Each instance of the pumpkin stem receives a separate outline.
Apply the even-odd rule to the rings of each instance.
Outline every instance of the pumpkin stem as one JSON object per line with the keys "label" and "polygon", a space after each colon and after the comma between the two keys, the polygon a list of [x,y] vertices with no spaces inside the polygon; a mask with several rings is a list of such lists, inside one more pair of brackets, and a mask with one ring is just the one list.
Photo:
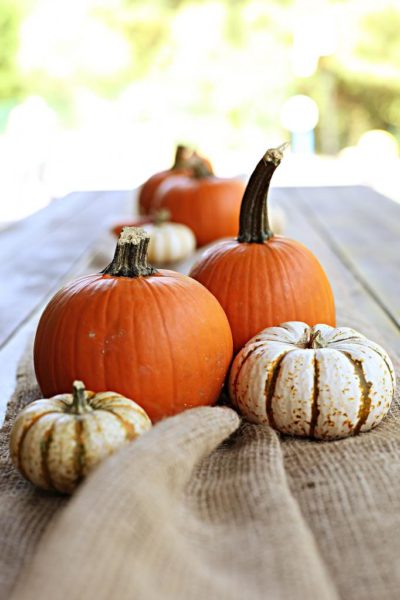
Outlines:
{"label": "pumpkin stem", "polygon": [[194,152],[190,161],[189,162],[190,167],[192,171],[192,176],[197,179],[205,178],[208,177],[213,176],[213,172],[205,160],[195,152]]}
{"label": "pumpkin stem", "polygon": [[322,338],[321,331],[317,330],[312,333],[310,337],[309,341],[307,345],[308,348],[316,349],[325,347],[326,345],[322,340]]}
{"label": "pumpkin stem", "polygon": [[170,170],[186,168],[187,164],[191,158],[193,153],[191,149],[184,145],[181,144],[176,147],[174,163]]}
{"label": "pumpkin stem", "polygon": [[169,210],[167,209],[162,208],[154,213],[153,219],[153,223],[155,226],[159,226],[167,222],[170,218],[171,214]]}
{"label": "pumpkin stem", "polygon": [[283,158],[283,151],[289,145],[286,143],[276,148],[269,149],[258,163],[250,178],[244,193],[241,205],[239,224],[239,230],[238,241],[244,243],[262,243],[270,238],[274,235],[269,226],[267,198],[271,179],[273,174]]}
{"label": "pumpkin stem", "polygon": [[77,380],[73,381],[73,396],[72,411],[76,414],[81,414],[88,411],[88,404],[86,398],[84,382]]}
{"label": "pumpkin stem", "polygon": [[111,262],[101,273],[115,277],[127,277],[132,278],[151,275],[158,272],[153,267],[147,264],[147,250],[150,239],[149,235],[144,229],[133,227],[124,227],[119,237],[114,256]]}

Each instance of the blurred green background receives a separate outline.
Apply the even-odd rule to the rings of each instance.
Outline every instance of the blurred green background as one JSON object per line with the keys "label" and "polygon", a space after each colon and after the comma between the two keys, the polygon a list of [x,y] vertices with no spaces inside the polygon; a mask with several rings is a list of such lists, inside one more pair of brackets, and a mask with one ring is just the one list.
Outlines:
{"label": "blurred green background", "polygon": [[0,0],[0,160],[4,169],[0,169],[1,221],[13,220],[36,209],[53,197],[73,189],[132,188],[154,171],[170,165],[175,142],[189,142],[210,157],[221,175],[247,173],[266,148],[291,138],[293,155],[286,172],[282,172],[282,185],[361,182],[371,184],[396,197],[398,187],[400,127],[400,3],[396,0],[302,0],[236,1],[150,0]]}

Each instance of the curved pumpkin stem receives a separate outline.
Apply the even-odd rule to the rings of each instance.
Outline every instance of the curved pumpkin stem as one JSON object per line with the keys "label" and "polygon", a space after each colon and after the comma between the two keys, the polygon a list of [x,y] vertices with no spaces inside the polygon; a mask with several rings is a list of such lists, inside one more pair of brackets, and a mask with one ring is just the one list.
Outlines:
{"label": "curved pumpkin stem", "polygon": [[244,193],[240,212],[238,241],[245,243],[262,243],[270,238],[274,235],[269,226],[267,198],[271,179],[273,174],[283,158],[283,150],[288,146],[287,142],[276,148],[269,149],[258,163],[250,178]]}
{"label": "curved pumpkin stem", "polygon": [[88,411],[88,404],[86,399],[84,382],[77,380],[73,382],[73,401],[71,409],[73,413],[77,414],[81,414]]}
{"label": "curved pumpkin stem", "polygon": [[150,239],[149,235],[144,229],[133,227],[124,227],[119,237],[112,262],[100,273],[117,277],[127,277],[132,278],[151,275],[158,272],[153,267],[147,264],[147,250]]}

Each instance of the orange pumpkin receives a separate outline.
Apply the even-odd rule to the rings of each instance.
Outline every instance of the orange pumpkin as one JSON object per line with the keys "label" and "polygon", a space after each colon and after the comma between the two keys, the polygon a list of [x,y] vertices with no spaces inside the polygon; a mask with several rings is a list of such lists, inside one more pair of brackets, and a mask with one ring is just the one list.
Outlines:
{"label": "orange pumpkin", "polygon": [[236,179],[224,179],[213,176],[204,161],[197,162],[193,161],[193,174],[191,178],[180,176],[171,177],[160,185],[155,195],[155,203],[157,207],[167,209],[170,213],[172,221],[186,225],[194,232],[198,246],[205,245],[221,238],[231,236],[236,233],[244,187],[243,181]]}
{"label": "orange pumpkin", "polygon": [[167,270],[157,271],[147,264],[148,234],[141,229],[125,228],[120,236],[113,260],[102,273],[82,277],[69,283],[56,294],[44,310],[37,329],[34,350],[34,359],[36,375],[44,396],[52,396],[70,389],[74,379],[84,379],[88,387],[95,392],[109,389],[135,401],[147,412],[153,421],[179,412],[187,408],[214,403],[218,397],[232,357],[232,336],[226,316],[216,299],[202,286],[189,277]]}
{"label": "orange pumpkin", "polygon": [[263,329],[289,321],[302,321],[312,326],[319,323],[335,326],[335,311],[333,294],[325,272],[315,256],[299,242],[274,234],[269,228],[267,198],[271,177],[282,159],[282,149],[269,149],[256,167],[248,183],[242,202],[238,238],[220,242],[207,250],[189,274],[210,290],[219,301],[226,313],[231,326],[235,353],[250,339]]}
{"label": "orange pumpkin", "polygon": [[172,176],[180,174],[189,176],[191,173],[191,169],[189,165],[189,161],[193,154],[192,150],[182,145],[178,145],[176,149],[175,160],[173,165],[170,169],[162,171],[153,175],[144,183],[140,189],[138,197],[139,207],[139,213],[146,215],[152,213],[154,205],[154,197],[155,193],[162,182]]}

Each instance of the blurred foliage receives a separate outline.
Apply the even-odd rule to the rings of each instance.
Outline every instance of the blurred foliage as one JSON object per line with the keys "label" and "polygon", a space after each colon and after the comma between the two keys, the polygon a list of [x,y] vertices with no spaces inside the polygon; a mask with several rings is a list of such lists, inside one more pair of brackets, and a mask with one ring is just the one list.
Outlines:
{"label": "blurred foliage", "polygon": [[[107,99],[118,97],[130,88],[135,99],[135,115],[144,121],[152,119],[157,112],[160,118],[179,117],[183,128],[177,133],[183,137],[196,116],[200,136],[204,119],[223,121],[230,132],[230,143],[235,144],[235,131],[244,125],[252,131],[263,130],[275,135],[280,132],[279,112],[283,102],[292,94],[305,93],[315,99],[320,109],[320,123],[317,129],[317,145],[320,150],[329,153],[356,142],[363,131],[373,128],[387,129],[400,140],[400,7],[395,0],[381,0],[380,4],[362,0],[336,0],[315,2],[304,0],[193,1],[187,0],[89,0],[84,18],[96,25],[103,57],[107,58],[107,44],[116,44],[117,57],[115,69],[92,69],[90,61],[97,50],[87,46],[92,34],[73,22],[70,31],[54,39],[47,54],[25,66],[19,58],[19,33],[22,25],[51,0],[0,0],[0,123],[1,119],[1,101],[14,102],[30,94],[41,94],[69,124],[76,119],[76,93],[83,89]],[[338,49],[331,55],[318,58],[316,71],[309,76],[297,77],[292,68],[293,18],[322,5],[326,9],[334,9],[340,32]],[[61,64],[70,55],[71,66],[57,69],[45,61],[58,57]],[[48,29],[59,26],[57,13],[53,12],[48,21]],[[102,43],[100,37],[108,32],[115,37]],[[84,60],[86,50],[90,59]],[[61,0],[53,1],[61,7]]]}
{"label": "blurred foliage", "polygon": [[0,100],[17,99],[22,95],[25,87],[23,77],[16,64],[16,58],[19,42],[19,28],[23,13],[21,5],[19,7],[14,0],[0,0]]}

